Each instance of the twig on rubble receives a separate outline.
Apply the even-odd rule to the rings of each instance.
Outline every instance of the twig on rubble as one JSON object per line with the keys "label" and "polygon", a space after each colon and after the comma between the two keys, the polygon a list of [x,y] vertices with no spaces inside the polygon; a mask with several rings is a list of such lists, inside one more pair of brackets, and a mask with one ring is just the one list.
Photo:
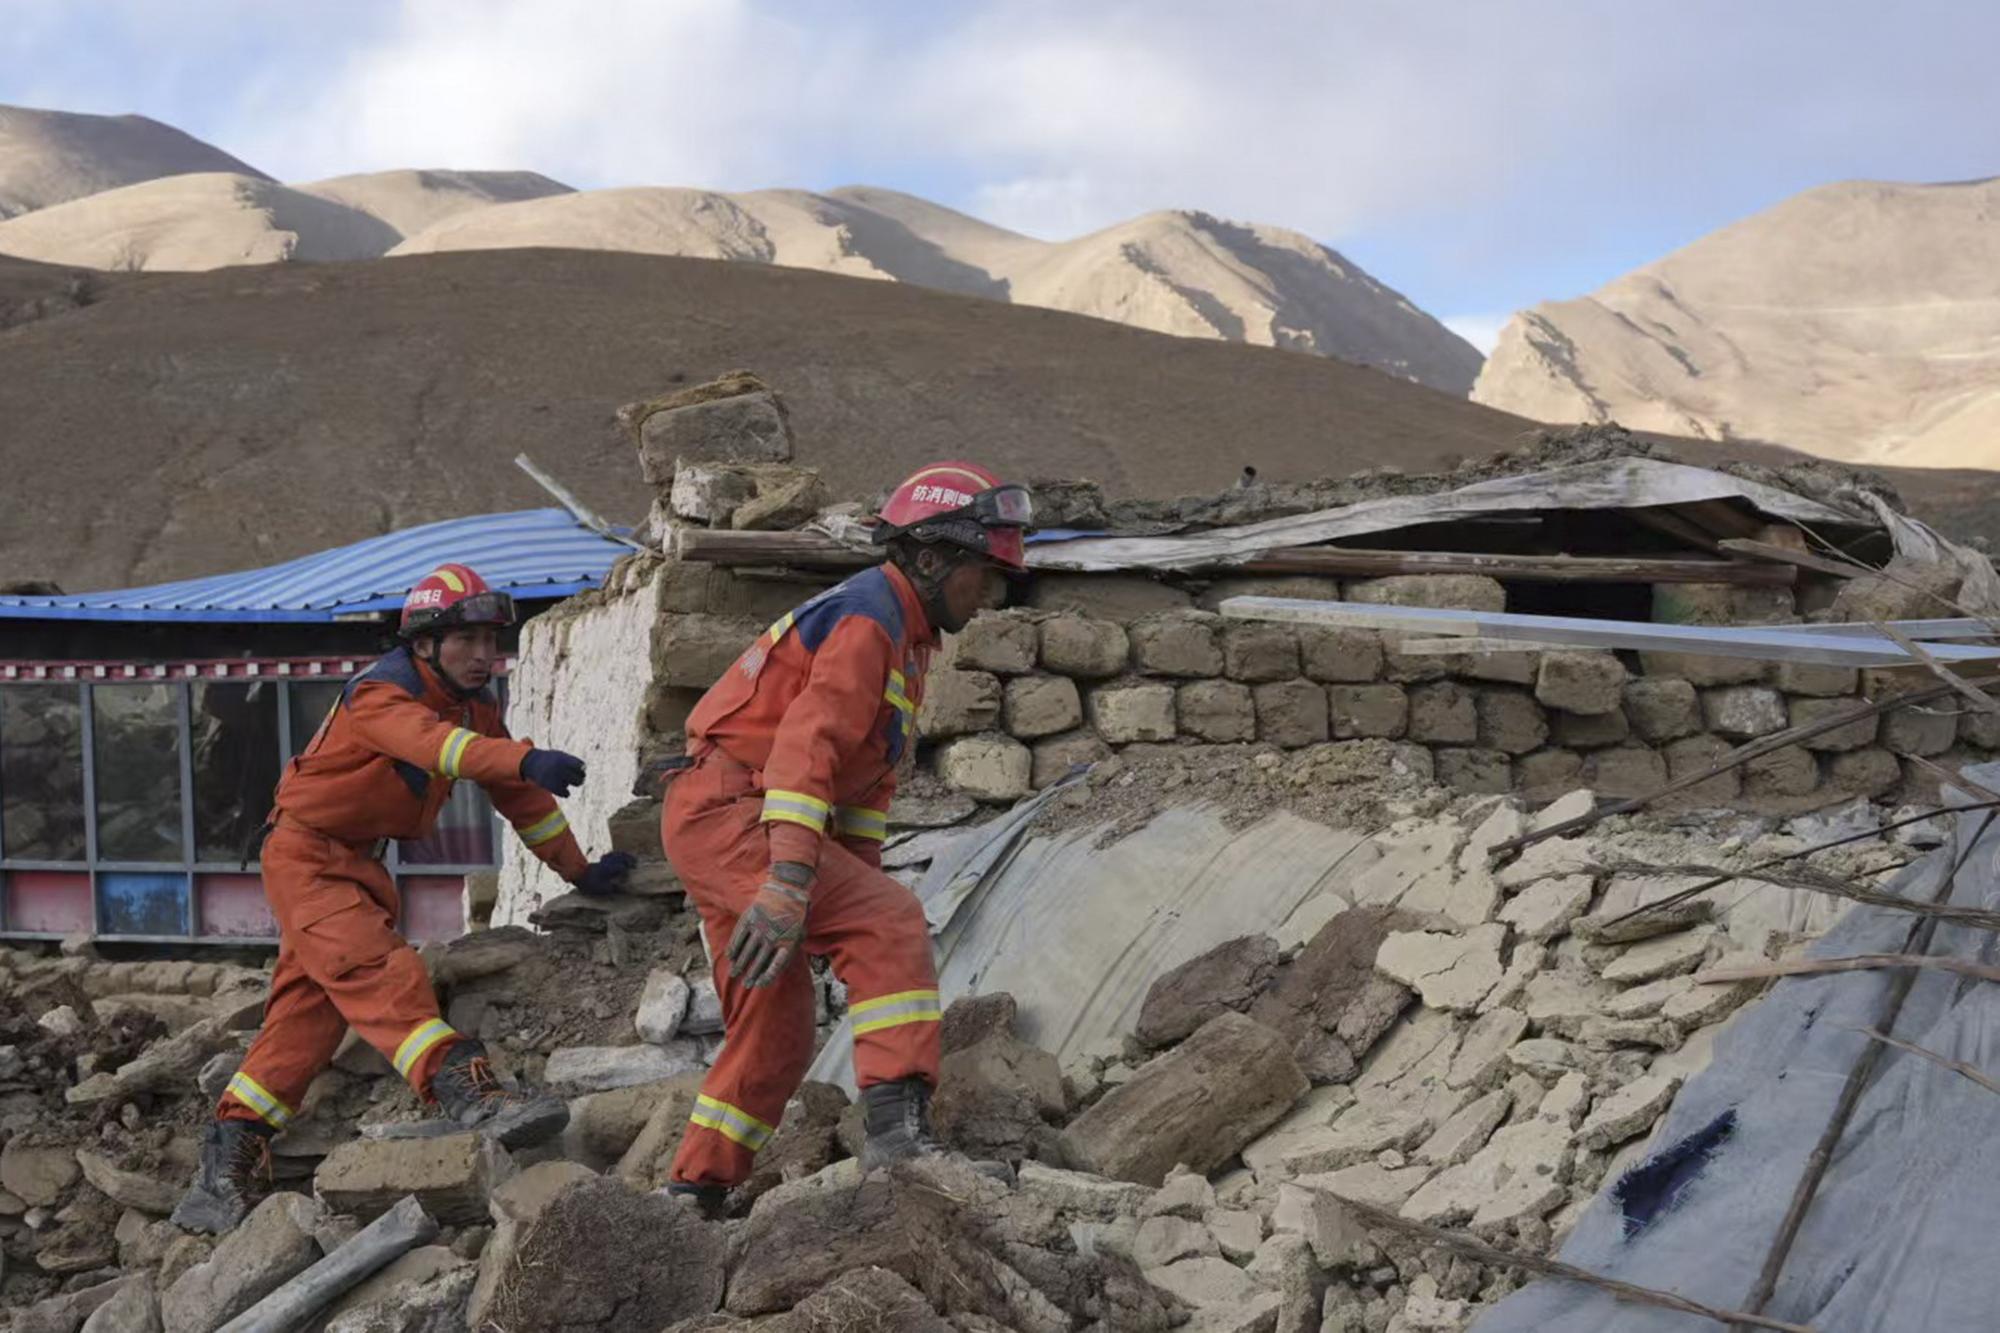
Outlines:
{"label": "twig on rubble", "polygon": [[[1665,796],[1686,790],[1756,759],[1849,724],[1892,711],[1932,701],[1954,692],[1951,685],[1939,684],[1917,691],[1887,697],[1830,715],[1818,721],[1789,728],[1741,746],[1716,763],[1643,794],[1500,843],[1491,848],[1489,858],[1498,858],[1524,849],[1547,839],[1579,832],[1609,817],[1638,810]],[[1968,686],[2000,685],[2000,674],[1968,679]]]}
{"label": "twig on rubble", "polygon": [[1896,1049],[1907,1052],[1960,1075],[1991,1092],[2000,1093],[2000,1084],[1970,1064],[1950,1058],[1922,1046],[1895,1038],[1872,1028],[1858,1027],[1851,1030]]}
{"label": "twig on rubble", "polygon": [[[1882,1044],[1869,1043],[1850,1070],[1835,1109],[1806,1163],[1787,1210],[1757,1280],[1745,1302],[1750,1311],[1760,1314],[1769,1302],[1832,1157],[1880,1057]],[[1885,996],[1875,1028],[1892,1033],[1919,969],[1914,966],[1898,974]],[[1933,901],[1941,903],[1953,893],[1958,876],[1996,817],[1989,810],[1969,839],[1965,839],[1947,874],[1943,875]],[[1904,955],[1926,958],[1938,921],[1931,917],[1914,921],[1906,935]]]}
{"label": "twig on rubble", "polygon": [[1906,759],[1938,779],[1941,785],[1947,783],[1956,783],[1973,795],[1982,799],[2000,802],[2000,793],[1970,778],[1961,770],[1952,770],[1925,757],[1916,755],[1903,755]]}
{"label": "twig on rubble", "polygon": [[[1606,929],[1638,916],[1670,907],[1737,879],[1767,878],[1760,873],[1821,852],[1879,837],[1882,833],[1933,819],[1939,815],[2000,808],[2000,793],[1990,799],[1965,805],[1947,806],[1918,815],[1904,818],[1872,829],[1814,845],[1734,872],[1706,871],[1715,877],[1653,902],[1641,905],[1604,923]],[[1878,905],[1920,911],[1925,905],[1884,895],[1889,900]],[[1644,867],[1657,870],[1670,867]]]}
{"label": "twig on rubble", "polygon": [[1878,621],[1871,622],[1871,627],[1880,631],[1895,642],[1940,680],[1973,703],[1975,707],[1984,712],[2000,715],[2000,701],[1975,688],[1962,677],[1936,658],[1931,652],[1892,624]]}
{"label": "twig on rubble", "polygon": [[1580,1283],[1605,1291],[1620,1300],[1681,1312],[1722,1323],[1774,1330],[1780,1333],[1812,1333],[1810,1327],[1743,1312],[1715,1308],[1676,1294],[1620,1281],[1555,1260],[1499,1249],[1461,1233],[1406,1219],[1377,1207],[1342,1197],[1340,1202],[1365,1227],[1396,1232],[1485,1264],[1518,1268],[1543,1276]]}
{"label": "twig on rubble", "polygon": [[2000,982],[2000,967],[1975,963],[1952,957],[1904,952],[1842,956],[1826,958],[1805,958],[1709,968],[1694,974],[1697,984],[1718,983],[1798,976],[1899,969],[1944,971],[1980,980]]}
{"label": "twig on rubble", "polygon": [[[1866,905],[1942,919],[1969,928],[2000,932],[2000,911],[1915,900],[1859,886],[1831,874],[1806,868],[1785,875],[1768,868],[1737,872],[1696,864],[1616,863],[1602,868],[1618,873],[1714,876],[1699,887],[1704,889],[1731,882],[1747,880],[1836,897]],[[1606,929],[1629,918],[1674,904],[1696,894],[1691,888],[1626,913],[1605,923]]]}

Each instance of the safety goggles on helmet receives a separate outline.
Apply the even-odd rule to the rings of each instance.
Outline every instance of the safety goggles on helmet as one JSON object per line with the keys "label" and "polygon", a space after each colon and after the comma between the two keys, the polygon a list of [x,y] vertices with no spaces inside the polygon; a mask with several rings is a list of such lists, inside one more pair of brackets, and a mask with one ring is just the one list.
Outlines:
{"label": "safety goggles on helmet", "polygon": [[1019,484],[1010,483],[990,488],[975,495],[969,509],[972,515],[983,527],[1016,527],[1026,529],[1032,527],[1033,511],[1031,496],[1027,488]]}
{"label": "safety goggles on helmet", "polygon": [[516,623],[516,612],[514,600],[509,593],[490,590],[461,597],[448,605],[437,608],[417,608],[406,615],[402,631],[405,636],[441,632],[449,629],[480,625],[507,626]]}

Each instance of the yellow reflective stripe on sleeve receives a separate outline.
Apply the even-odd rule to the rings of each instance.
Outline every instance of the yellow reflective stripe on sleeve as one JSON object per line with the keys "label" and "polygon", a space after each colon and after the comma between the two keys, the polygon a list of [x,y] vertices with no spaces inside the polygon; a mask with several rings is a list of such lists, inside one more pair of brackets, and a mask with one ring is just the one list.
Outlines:
{"label": "yellow reflective stripe on sleeve", "polygon": [[392,1062],[398,1074],[407,1079],[426,1054],[440,1043],[458,1035],[456,1031],[441,1019],[433,1019],[416,1026],[399,1046]]}
{"label": "yellow reflective stripe on sleeve", "polygon": [[899,992],[852,1004],[849,1009],[855,1036],[905,1024],[941,1021],[942,1013],[939,992],[934,989]]}
{"label": "yellow reflective stripe on sleeve", "polygon": [[838,806],[835,812],[836,829],[841,835],[867,838],[880,841],[886,839],[888,831],[887,812],[866,807],[850,806]]}
{"label": "yellow reflective stripe on sleeve", "polygon": [[566,818],[559,809],[537,821],[524,827],[517,826],[517,834],[524,844],[532,848],[547,842],[559,836],[569,828]]}
{"label": "yellow reflective stripe on sleeve", "polygon": [[292,1111],[253,1079],[239,1071],[231,1077],[226,1087],[228,1093],[258,1113],[259,1117],[275,1129],[284,1130],[293,1117]]}
{"label": "yellow reflective stripe on sleeve", "polygon": [[780,821],[796,823],[822,833],[832,810],[828,803],[806,793],[776,789],[766,791],[761,816],[763,822]]}
{"label": "yellow reflective stripe on sleeve", "polygon": [[914,713],[914,706],[907,696],[907,679],[901,671],[892,669],[889,674],[889,682],[884,694],[885,700],[900,711],[907,713]]}
{"label": "yellow reflective stripe on sleeve", "polygon": [[699,1093],[690,1118],[691,1123],[717,1132],[753,1152],[761,1150],[770,1140],[774,1132],[773,1127],[739,1108]]}
{"label": "yellow reflective stripe on sleeve", "polygon": [[788,613],[772,624],[767,631],[769,642],[775,645],[792,626],[795,621],[794,613]]}
{"label": "yellow reflective stripe on sleeve", "polygon": [[461,776],[459,767],[466,749],[472,741],[478,738],[478,733],[464,728],[454,728],[442,746],[439,755],[436,770],[439,774],[453,778]]}

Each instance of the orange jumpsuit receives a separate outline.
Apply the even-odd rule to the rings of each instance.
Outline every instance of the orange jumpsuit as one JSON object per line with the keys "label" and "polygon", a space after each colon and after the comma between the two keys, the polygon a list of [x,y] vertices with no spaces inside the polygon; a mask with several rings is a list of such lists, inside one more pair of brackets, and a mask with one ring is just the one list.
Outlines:
{"label": "orange jumpsuit", "polygon": [[280,930],[280,949],[260,1031],[221,1100],[219,1118],[260,1119],[280,1130],[294,1117],[311,1080],[328,1066],[349,1025],[380,1051],[427,1101],[431,1077],[458,1034],[442,1020],[424,963],[396,930],[400,906],[395,884],[380,858],[387,840],[429,836],[457,778],[477,781],[528,846],[568,881],[588,866],[552,795],[520,778],[520,765],[532,743],[509,738],[497,700],[487,691],[462,699],[405,647],[395,649],[351,682],[306,749],[291,762],[280,782],[261,860],[265,892]]}
{"label": "orange jumpsuit", "polygon": [[848,989],[859,1086],[919,1076],[936,1085],[939,1057],[939,992],[926,922],[916,896],[879,869],[898,763],[909,743],[936,635],[906,577],[891,565],[862,572],[771,625],[705,695],[688,720],[690,767],[671,780],[661,822],[665,849],[703,918],[726,1025],[726,1043],[704,1082],[671,1172],[674,1181],[727,1186],[744,1181],[811,1063],[814,1034],[814,987],[806,960],[797,956],[775,982],[756,990],[735,983],[726,958],[727,943],[775,860],[816,865],[803,952],[827,956]]}

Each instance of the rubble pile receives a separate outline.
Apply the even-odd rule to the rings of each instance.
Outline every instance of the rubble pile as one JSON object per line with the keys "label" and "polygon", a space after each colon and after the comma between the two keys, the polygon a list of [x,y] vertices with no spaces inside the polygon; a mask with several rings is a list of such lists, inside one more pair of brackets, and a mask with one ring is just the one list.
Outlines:
{"label": "rubble pile", "polygon": [[[103,961],[81,943],[62,956],[0,955],[8,1011],[0,1055],[0,1247],[15,1330],[216,1329],[276,1292],[283,1299],[399,1206],[424,1219],[424,1238],[317,1313],[312,1326],[352,1333],[557,1328],[1002,1329],[1451,1330],[1518,1285],[1512,1274],[1362,1226],[1343,1206],[1351,1199],[1540,1255],[1551,1251],[1602,1184],[1639,1160],[1651,1129],[1755,985],[1697,983],[1704,965],[1783,954],[1828,925],[1831,901],[1745,880],[1637,922],[1615,917],[1691,884],[1690,863],[1741,868],[1880,820],[1866,800],[1829,816],[1622,816],[1496,862],[1495,846],[1593,807],[1581,790],[1530,816],[1514,797],[1460,795],[1413,780],[1358,804],[1374,833],[1283,933],[1232,940],[1159,976],[1127,1036],[1060,1061],[1023,1038],[1017,1003],[1005,994],[960,998],[947,1012],[936,1125],[950,1147],[1014,1167],[1009,1185],[952,1160],[861,1178],[858,1110],[832,1085],[805,1085],[724,1224],[707,1222],[658,1191],[722,1025],[690,913],[673,891],[549,902],[539,931],[502,927],[425,950],[453,1023],[487,1040],[506,1067],[548,1081],[571,1098],[572,1123],[560,1141],[512,1154],[475,1133],[377,1137],[422,1112],[375,1052],[350,1044],[275,1146],[275,1193],[220,1244],[164,1221],[192,1169],[198,1128],[257,1020],[263,973],[220,963]],[[1821,868],[1872,880],[1937,842],[1942,830],[1918,824],[1815,858]],[[1152,788],[1180,759],[1140,756],[1081,792]],[[834,1032],[844,995],[822,978],[822,1038]],[[1246,769],[1280,785],[1310,751]],[[657,802],[639,800],[623,825],[657,817]]]}

